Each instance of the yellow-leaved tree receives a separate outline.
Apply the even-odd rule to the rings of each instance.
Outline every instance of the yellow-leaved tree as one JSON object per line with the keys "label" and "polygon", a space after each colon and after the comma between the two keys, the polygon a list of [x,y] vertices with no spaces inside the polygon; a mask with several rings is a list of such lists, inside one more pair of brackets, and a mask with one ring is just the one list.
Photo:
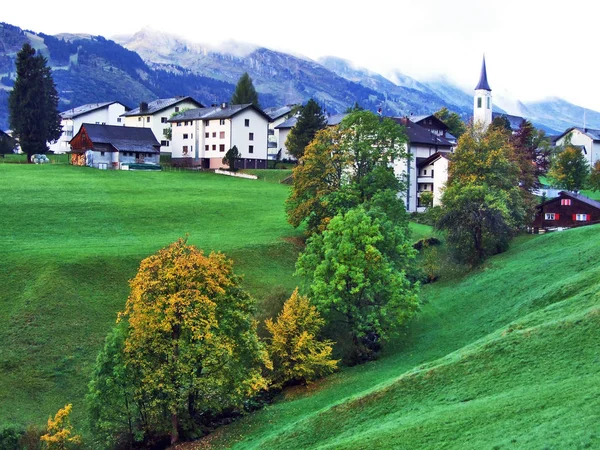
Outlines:
{"label": "yellow-leaved tree", "polygon": [[320,315],[315,306],[311,304],[307,297],[299,295],[297,288],[285,303],[275,322],[271,319],[265,321],[266,328],[271,335],[269,339],[268,349],[273,365],[273,370],[271,380],[274,387],[282,387],[287,384],[297,382],[307,383],[332,372],[336,369],[338,361],[331,358],[333,342],[328,340],[320,341],[317,337],[325,321]]}
{"label": "yellow-leaved tree", "polygon": [[52,450],[65,450],[71,448],[76,445],[81,443],[81,436],[73,434],[73,428],[70,422],[69,416],[72,409],[72,404],[67,404],[64,408],[60,409],[53,418],[51,417],[48,419],[47,430],[46,434],[42,435],[40,439],[42,442],[45,449]]}
{"label": "yellow-leaved tree", "polygon": [[124,345],[125,364],[134,374],[134,397],[145,409],[144,419],[148,436],[170,433],[172,442],[178,441],[180,429],[193,430],[197,418],[205,412],[217,413],[229,408],[241,406],[242,402],[266,386],[266,381],[261,374],[263,364],[268,361],[266,352],[257,336],[253,300],[240,286],[240,279],[232,272],[232,262],[221,253],[212,253],[208,256],[184,240],[179,240],[142,261],[137,275],[130,282],[131,291],[125,310],[119,317],[129,322]]}

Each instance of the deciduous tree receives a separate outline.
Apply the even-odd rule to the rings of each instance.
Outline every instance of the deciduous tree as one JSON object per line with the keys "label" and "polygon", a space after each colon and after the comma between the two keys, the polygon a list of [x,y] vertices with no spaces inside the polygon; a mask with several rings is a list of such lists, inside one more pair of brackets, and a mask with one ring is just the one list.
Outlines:
{"label": "deciduous tree", "polygon": [[456,112],[452,112],[445,107],[443,107],[438,111],[433,114],[448,126],[450,133],[458,139],[466,130],[466,126],[460,117]]}
{"label": "deciduous tree", "polygon": [[383,215],[377,216],[374,209],[370,214],[361,206],[333,217],[324,233],[312,235],[297,262],[295,273],[304,280],[306,289],[312,301],[330,324],[340,323],[348,331],[353,353],[349,358],[353,363],[372,358],[378,349],[381,341],[389,338],[415,313],[418,303],[415,285],[406,277],[406,270],[414,258],[414,250],[408,239],[406,229],[396,226]]}
{"label": "deciduous tree", "polygon": [[297,288],[292,295],[284,304],[283,309],[275,321],[271,319],[266,320],[265,325],[270,335],[267,348],[273,365],[273,373],[271,380],[273,386],[281,387],[289,383],[301,382],[306,383],[332,372],[336,369],[337,361],[331,358],[333,341],[319,339],[318,335],[325,322],[314,305],[312,305],[307,297],[300,295]]}
{"label": "deciduous tree", "polygon": [[598,160],[594,165],[594,166],[591,171],[589,179],[589,188],[594,191],[600,191],[600,160]]}
{"label": "deciduous tree", "polygon": [[234,92],[231,99],[231,104],[246,104],[250,103],[259,108],[260,108],[259,100],[257,91],[256,91],[251,78],[246,71],[239,79]]}
{"label": "deciduous tree", "polygon": [[256,334],[256,324],[253,319],[254,303],[250,296],[240,288],[240,279],[232,272],[232,263],[224,255],[215,253],[205,256],[202,251],[179,240],[142,261],[138,273],[130,283],[131,291],[125,310],[119,317],[128,321],[128,331],[124,347],[125,363],[133,371],[135,382],[135,399],[147,406],[149,413],[147,421],[156,432],[170,432],[172,442],[177,441],[182,420],[190,426],[199,414],[205,412],[218,412],[231,407],[239,407],[245,399],[267,386],[261,374],[261,366],[266,360],[266,354]]}
{"label": "deciduous tree", "polygon": [[306,147],[313,139],[318,131],[327,126],[327,120],[319,104],[311,98],[301,109],[296,123],[289,133],[285,143],[288,153],[295,158],[299,160],[303,155]]}
{"label": "deciduous tree", "polygon": [[73,447],[73,446],[81,443],[81,436],[74,434],[72,425],[71,425],[69,416],[72,409],[72,404],[67,404],[64,408],[60,409],[53,418],[49,417],[47,425],[47,433],[40,438],[48,450],[66,450]]}
{"label": "deciduous tree", "polygon": [[552,159],[551,166],[548,175],[553,185],[570,191],[577,191],[585,188],[587,184],[590,172],[590,168],[586,159],[580,149],[568,143],[565,148],[558,151]]}
{"label": "deciduous tree", "polygon": [[57,109],[59,99],[50,69],[47,65],[46,58],[36,53],[29,43],[26,43],[17,55],[16,66],[17,77],[12,91],[9,96],[10,125],[14,135],[19,141],[22,151],[27,154],[28,162],[31,162],[31,155],[38,153],[44,153],[48,150],[47,142],[57,140],[62,133],[61,118]]}

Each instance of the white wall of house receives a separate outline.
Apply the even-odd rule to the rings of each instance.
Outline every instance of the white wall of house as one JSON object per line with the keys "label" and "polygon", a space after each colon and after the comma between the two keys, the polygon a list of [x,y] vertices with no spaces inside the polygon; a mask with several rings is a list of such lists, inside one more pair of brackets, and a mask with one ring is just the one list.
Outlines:
{"label": "white wall of house", "polygon": [[273,143],[274,147],[268,149],[268,154],[276,155],[281,148],[282,150],[282,159],[284,159],[285,150],[282,149],[285,147],[285,139],[282,141],[281,139],[283,131],[283,137],[287,138],[287,134],[289,131],[289,129],[284,130],[276,129],[274,128],[287,120],[287,116],[285,115],[280,117],[269,123],[268,128],[268,143]]}
{"label": "white wall of house", "polygon": [[167,121],[174,113],[189,109],[193,109],[197,107],[196,104],[188,100],[185,100],[178,103],[153,114],[136,116],[131,116],[123,117],[126,126],[145,128],[151,128],[156,138],[161,144],[161,153],[171,153],[171,144],[164,135],[164,129],[170,127],[170,125]]}
{"label": "white wall of house", "polygon": [[56,153],[62,153],[70,151],[69,141],[78,133],[80,128],[83,123],[114,125],[124,125],[123,118],[119,117],[125,112],[125,106],[120,103],[116,102],[102,108],[96,109],[87,113],[82,114],[72,118],[61,120],[63,131],[58,141],[49,145],[50,150]]}
{"label": "white wall of house", "polygon": [[594,141],[591,137],[586,134],[581,132],[580,130],[574,129],[568,134],[563,137],[556,142],[557,145],[563,145],[570,134],[571,140],[571,144],[578,146],[584,146],[587,152],[588,153],[584,155],[589,164],[592,166],[600,159],[600,142]]}
{"label": "white wall of house", "polygon": [[441,157],[435,161],[433,165],[434,175],[434,181],[433,179],[434,189],[433,191],[434,195],[433,202],[433,206],[441,206],[441,200],[444,189],[448,180],[448,169],[449,161],[447,158]]}
{"label": "white wall of house", "polygon": [[289,159],[296,160],[289,153],[285,144],[288,136],[292,128],[286,128],[284,129],[279,129],[275,131],[277,138],[278,145],[277,152],[281,147],[282,151],[282,159]]}
{"label": "white wall of house", "polygon": [[241,154],[241,158],[252,159],[267,159],[268,120],[252,108],[247,108],[232,118],[231,127],[231,140],[232,146],[236,145]]}

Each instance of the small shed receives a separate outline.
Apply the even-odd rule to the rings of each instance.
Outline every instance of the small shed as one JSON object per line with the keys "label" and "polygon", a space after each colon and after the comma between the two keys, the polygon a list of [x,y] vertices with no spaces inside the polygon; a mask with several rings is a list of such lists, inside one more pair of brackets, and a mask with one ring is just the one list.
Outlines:
{"label": "small shed", "polygon": [[84,123],[70,142],[71,150],[71,164],[76,165],[82,165],[103,169],[120,169],[123,165],[142,164],[159,165],[160,159],[160,145],[150,128],[127,127]]}
{"label": "small shed", "polygon": [[564,191],[560,191],[557,197],[546,201],[539,205],[532,226],[534,232],[539,232],[539,230],[551,230],[575,227],[600,223],[600,202],[591,199],[578,193]]}

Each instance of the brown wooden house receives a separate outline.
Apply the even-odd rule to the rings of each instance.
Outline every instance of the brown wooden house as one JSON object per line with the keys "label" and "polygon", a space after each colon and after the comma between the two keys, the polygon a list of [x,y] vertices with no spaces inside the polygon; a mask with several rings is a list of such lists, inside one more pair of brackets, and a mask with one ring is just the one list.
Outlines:
{"label": "brown wooden house", "polygon": [[82,124],[79,131],[70,142],[71,150],[71,163],[75,165],[86,165],[92,167],[104,169],[120,169],[123,165],[140,164],[147,164],[158,165],[160,160],[160,145],[150,128],[143,128],[119,126],[92,124]]}
{"label": "brown wooden house", "polygon": [[539,230],[552,230],[575,227],[600,223],[600,202],[591,199],[583,195],[565,191],[560,191],[557,197],[546,201],[539,205],[532,226],[534,232],[539,232]]}

